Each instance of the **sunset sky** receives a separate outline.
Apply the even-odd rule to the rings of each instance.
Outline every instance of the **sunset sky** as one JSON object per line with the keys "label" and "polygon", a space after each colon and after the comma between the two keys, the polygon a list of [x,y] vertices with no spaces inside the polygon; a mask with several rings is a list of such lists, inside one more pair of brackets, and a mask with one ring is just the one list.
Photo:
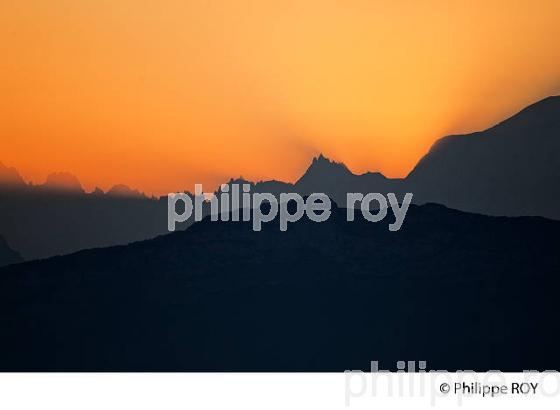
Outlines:
{"label": "sunset sky", "polygon": [[380,171],[391,177],[405,176],[435,140],[447,134],[481,130],[548,95],[560,94],[560,0],[418,0],[284,0],[280,1],[256,0],[0,0],[0,163],[17,168],[25,179],[41,184],[50,172],[67,171],[76,175],[87,189],[123,183],[154,195],[193,187],[198,181],[213,188],[217,183],[240,175],[253,180],[275,178],[294,182],[318,152],[347,164],[353,172]]}

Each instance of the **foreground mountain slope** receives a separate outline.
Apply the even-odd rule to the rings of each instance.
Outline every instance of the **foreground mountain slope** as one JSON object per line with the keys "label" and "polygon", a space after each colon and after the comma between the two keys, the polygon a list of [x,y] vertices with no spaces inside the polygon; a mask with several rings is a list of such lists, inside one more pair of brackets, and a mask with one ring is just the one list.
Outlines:
{"label": "foreground mountain slope", "polygon": [[0,370],[225,370],[248,371],[339,371],[347,369],[369,369],[371,360],[379,360],[385,368],[394,369],[398,360],[427,360],[429,368],[487,370],[560,369],[560,354],[556,341],[560,334],[556,308],[560,278],[560,223],[539,218],[498,218],[463,213],[432,204],[419,207],[412,206],[400,232],[388,232],[387,222],[373,224],[360,219],[351,223],[345,221],[345,209],[335,209],[327,222],[317,224],[304,219],[280,233],[276,223],[265,224],[262,232],[254,233],[248,223],[218,223],[205,220],[184,231],[125,246],[85,251],[71,255],[0,268]]}

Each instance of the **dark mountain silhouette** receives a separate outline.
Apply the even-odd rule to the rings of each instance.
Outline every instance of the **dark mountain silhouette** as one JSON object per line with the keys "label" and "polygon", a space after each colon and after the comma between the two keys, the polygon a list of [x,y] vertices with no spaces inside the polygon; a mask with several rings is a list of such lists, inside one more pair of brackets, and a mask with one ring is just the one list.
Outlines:
{"label": "dark mountain silhouette", "polygon": [[0,236],[0,267],[12,264],[23,262],[23,259],[19,253],[11,249],[3,237]]}
{"label": "dark mountain silhouette", "polygon": [[560,368],[560,354],[557,345],[560,329],[556,313],[560,275],[560,222],[531,217],[513,218],[467,214],[437,205],[411,206],[406,222],[398,233],[388,231],[388,221],[372,224],[361,219],[346,223],[345,209],[335,209],[327,222],[317,223],[304,219],[280,233],[275,223],[265,224],[261,232],[253,232],[250,223],[211,222],[206,219],[187,230],[124,246],[84,251],[71,255],[0,268],[0,325],[4,331],[0,343],[0,370],[35,371],[80,370],[315,371],[368,370],[372,360],[380,360],[382,368],[395,369],[397,360],[427,360],[428,369],[509,370]]}
{"label": "dark mountain silhouette", "polygon": [[338,163],[325,158],[322,154],[313,159],[310,166],[301,178],[295,183],[295,190],[303,195],[308,195],[315,192],[320,192],[325,193],[338,204],[343,207],[346,203],[346,196],[348,192],[357,192],[364,193],[375,192],[384,193],[391,192],[396,193],[402,191],[401,180],[397,179],[388,179],[380,173],[376,172],[374,173],[370,172],[359,175],[354,174],[342,163]]}
{"label": "dark mountain silhouette", "polygon": [[339,205],[344,206],[347,192],[359,192],[365,194],[370,192],[397,193],[400,199],[405,192],[413,192],[413,203],[439,203],[455,209],[497,216],[541,216],[560,220],[560,117],[560,96],[546,98],[528,107],[512,117],[485,131],[465,135],[449,136],[438,140],[405,179],[388,179],[379,173],[353,174],[344,164],[332,162],[321,155],[315,158],[306,172],[294,186],[299,193],[327,192]]}
{"label": "dark mountain silhouette", "polygon": [[493,215],[538,215],[560,220],[560,110],[560,96],[545,99],[528,107],[507,120],[485,131],[467,135],[449,136],[438,141],[417,165],[406,179],[406,188],[415,193],[417,203],[432,202],[441,203],[452,208]]}
{"label": "dark mountain silhouette", "polygon": [[302,177],[294,184],[282,183],[275,181],[259,183],[253,187],[257,192],[297,192],[305,196],[316,191],[326,193],[341,206],[345,206],[347,192],[357,192],[365,194],[370,192],[395,193],[400,199],[407,192],[413,192],[415,204],[439,203],[455,209],[497,216],[542,216],[560,220],[560,166],[557,160],[560,155],[560,97],[549,97],[523,110],[519,113],[488,130],[467,135],[449,136],[438,140],[405,179],[390,179],[377,172],[354,174],[342,163],[335,162],[321,155],[315,157]]}

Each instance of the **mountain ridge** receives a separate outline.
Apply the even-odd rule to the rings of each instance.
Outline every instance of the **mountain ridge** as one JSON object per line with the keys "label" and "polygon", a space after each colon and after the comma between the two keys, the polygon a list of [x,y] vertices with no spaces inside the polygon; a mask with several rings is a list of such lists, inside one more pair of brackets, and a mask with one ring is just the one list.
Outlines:
{"label": "mountain ridge", "polygon": [[125,246],[80,251],[74,254],[0,268],[0,322],[5,334],[0,340],[0,369],[4,371],[321,371],[368,370],[372,359],[389,366],[406,357],[426,359],[429,369],[514,370],[560,368],[560,357],[555,341],[560,333],[554,307],[560,282],[559,221],[528,217],[511,218],[469,214],[439,205],[412,206],[400,232],[388,232],[387,222],[371,223],[359,217],[353,222],[346,222],[346,209],[334,208],[330,219],[320,224],[304,219],[283,232],[271,224],[265,224],[261,232],[252,231],[250,222],[212,222],[206,219],[185,230]]}
{"label": "mountain ridge", "polygon": [[[438,203],[459,210],[497,216],[541,216],[560,221],[560,96],[553,96],[535,103],[488,129],[471,134],[444,137],[436,142],[405,178],[386,178],[383,174],[370,172],[355,174],[343,163],[330,160],[322,154],[314,157],[306,171],[295,183],[274,180],[253,182],[242,179],[230,179],[229,183],[250,183],[252,192],[269,192],[275,194],[294,192],[306,196],[314,192],[323,192],[341,207],[346,206],[346,196],[348,192],[394,194],[400,199],[407,192],[413,193],[413,204]],[[0,233],[28,260],[73,252],[79,249],[122,244],[157,236],[167,232],[167,202],[165,197],[149,198],[137,191],[121,187],[107,193],[97,190],[91,193],[50,191],[34,185],[20,184],[0,187]],[[23,181],[16,169],[0,168],[0,173],[11,175],[11,180]],[[35,202],[42,204],[47,219],[37,210]]]}

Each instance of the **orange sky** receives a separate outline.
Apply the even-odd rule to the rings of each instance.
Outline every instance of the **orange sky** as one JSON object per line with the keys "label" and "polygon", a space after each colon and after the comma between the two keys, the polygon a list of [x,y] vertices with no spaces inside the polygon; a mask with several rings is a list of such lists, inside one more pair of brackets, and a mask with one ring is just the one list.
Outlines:
{"label": "orange sky", "polygon": [[87,189],[124,183],[152,194],[192,188],[196,181],[210,185],[239,174],[251,179],[275,178],[294,181],[302,173],[312,156],[320,152],[347,165],[356,172],[380,170],[389,176],[404,176],[435,140],[446,134],[482,129],[545,96],[560,93],[560,0],[472,0],[466,1],[390,0],[251,0],[1,0],[0,9],[0,162],[17,168],[26,179],[40,183],[53,171],[68,171],[76,175]]}

